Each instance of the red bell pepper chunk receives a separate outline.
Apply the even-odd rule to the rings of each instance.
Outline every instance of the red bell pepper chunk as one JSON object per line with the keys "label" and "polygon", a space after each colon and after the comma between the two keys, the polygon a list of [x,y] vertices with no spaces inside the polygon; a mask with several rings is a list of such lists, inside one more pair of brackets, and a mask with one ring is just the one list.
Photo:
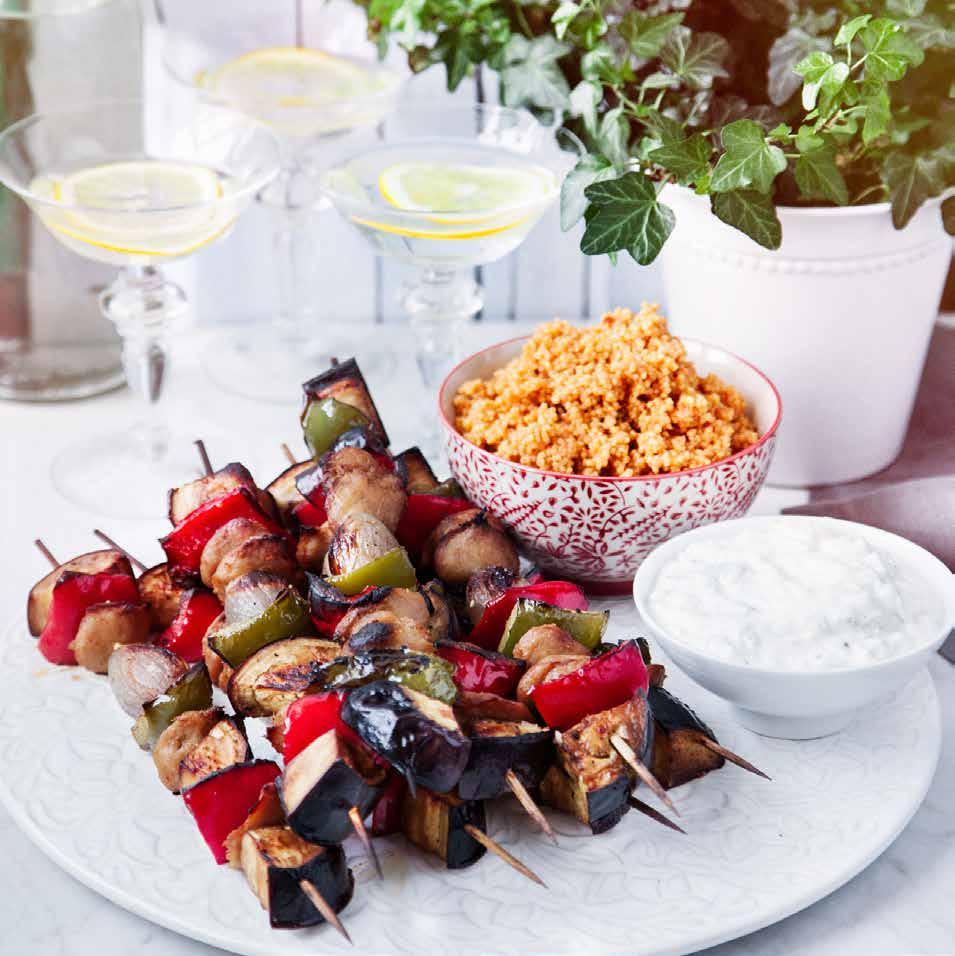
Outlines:
{"label": "red bell pepper chunk", "polygon": [[407,783],[401,775],[394,771],[390,771],[385,785],[372,813],[370,830],[374,836],[385,836],[399,832],[402,826],[401,813],[401,806],[404,795],[407,789]]}
{"label": "red bell pepper chunk", "polygon": [[106,602],[129,603],[141,603],[141,598],[135,581],[130,575],[102,573],[92,575],[65,571],[54,587],[46,624],[39,637],[39,650],[48,661],[55,664],[76,665],[77,661],[71,646],[86,610],[94,605]]}
{"label": "red bell pepper chunk", "polygon": [[431,533],[443,519],[449,515],[474,508],[474,504],[464,498],[427,494],[410,494],[408,498],[396,530],[396,538],[410,553],[419,554]]}
{"label": "red bell pepper chunk", "polygon": [[320,528],[327,520],[327,513],[324,507],[317,505],[311,501],[307,500],[296,504],[293,509],[293,513],[300,526],[315,528]]}
{"label": "red bell pepper chunk", "polygon": [[176,618],[159,636],[156,641],[157,645],[167,648],[188,663],[195,663],[203,659],[202,640],[211,625],[223,611],[222,605],[213,593],[202,589],[191,589],[184,592]]}
{"label": "red bell pepper chunk", "polygon": [[567,610],[587,610],[588,603],[583,591],[578,585],[566,581],[550,580],[526,585],[514,586],[507,589],[496,599],[487,605],[482,616],[468,636],[470,642],[484,648],[496,649],[503,634],[507,620],[518,600],[522,598],[536,600]]}
{"label": "red bell pepper chunk", "polygon": [[641,689],[646,694],[649,684],[648,671],[639,647],[635,641],[627,641],[589,661],[571,673],[538,685],[531,692],[530,698],[548,726],[560,730],[566,730],[588,715],[615,707],[629,700]]}
{"label": "red bell pepper chunk", "polygon": [[209,500],[187,515],[160,543],[166,553],[170,569],[198,573],[203,549],[216,531],[231,520],[241,517],[248,518],[262,525],[264,533],[284,534],[283,529],[264,513],[249,490],[243,487],[237,487],[219,497]]}
{"label": "red bell pepper chunk", "polygon": [[274,761],[257,760],[230,767],[206,778],[184,792],[183,800],[196,822],[217,863],[221,865],[227,861],[225,841],[229,834],[243,823],[259,801],[263,787],[275,780],[282,772]]}
{"label": "red bell pepper chunk", "polygon": [[461,690],[479,693],[491,693],[501,697],[513,697],[524,668],[524,662],[470,643],[445,640],[439,640],[435,646],[438,655],[456,666],[454,681]]}
{"label": "red bell pepper chunk", "polygon": [[287,766],[292,759],[319,737],[331,730],[339,732],[344,728],[351,732],[340,720],[340,714],[345,695],[342,691],[330,691],[300,698],[292,703],[287,709],[285,718],[283,755]]}

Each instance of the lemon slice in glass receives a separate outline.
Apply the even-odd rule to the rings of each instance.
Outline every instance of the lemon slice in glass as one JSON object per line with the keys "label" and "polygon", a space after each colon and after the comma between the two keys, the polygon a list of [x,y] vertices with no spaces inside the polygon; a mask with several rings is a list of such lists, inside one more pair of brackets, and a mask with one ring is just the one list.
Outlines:
{"label": "lemon slice in glass", "polygon": [[192,163],[154,160],[135,160],[90,166],[62,176],[40,176],[32,185],[32,192],[53,204],[38,211],[48,227],[74,241],[116,253],[142,257],[177,257],[191,252],[215,238],[231,225],[234,215],[231,211],[208,205],[223,195],[225,190],[222,178],[213,169]]}

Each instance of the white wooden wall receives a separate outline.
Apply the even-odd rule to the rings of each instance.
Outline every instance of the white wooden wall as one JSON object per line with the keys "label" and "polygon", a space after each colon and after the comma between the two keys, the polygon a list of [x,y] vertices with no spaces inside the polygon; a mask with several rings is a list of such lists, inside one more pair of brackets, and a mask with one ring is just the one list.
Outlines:
{"label": "white wooden wall", "polygon": [[[615,268],[603,257],[590,259],[579,252],[580,226],[567,234],[561,231],[556,207],[545,216],[519,250],[506,259],[483,268],[479,277],[485,291],[484,316],[495,319],[544,319],[558,316],[573,320],[590,318],[615,305],[637,307],[643,299],[661,301],[661,279],[657,267],[641,268],[624,255]],[[254,206],[225,241],[174,267],[176,277],[188,288],[201,322],[247,322],[267,316],[276,299],[271,248],[270,210]],[[407,266],[375,257],[356,232],[329,209],[313,216],[317,297],[329,322],[368,323],[402,321],[398,290],[409,274]],[[315,6],[299,0],[304,9],[296,19],[295,0],[269,1],[255,30],[263,45],[295,43],[297,29],[302,41],[353,53],[367,53],[363,13],[346,0],[332,0],[313,23],[308,13]],[[147,91],[157,109],[171,113],[186,107],[189,95],[166,74],[160,62],[158,27],[147,21]],[[437,67],[409,79],[401,102],[422,102],[452,99],[464,103],[477,101],[476,81],[467,79],[453,95],[446,92],[444,67]],[[494,75],[484,74],[485,99],[498,101]],[[403,67],[403,57],[397,53],[394,64]]]}

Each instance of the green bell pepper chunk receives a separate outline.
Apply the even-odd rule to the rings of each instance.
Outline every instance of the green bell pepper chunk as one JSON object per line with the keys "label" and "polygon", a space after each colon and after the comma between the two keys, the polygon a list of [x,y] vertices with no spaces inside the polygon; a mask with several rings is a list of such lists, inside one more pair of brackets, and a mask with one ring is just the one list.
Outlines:
{"label": "green bell pepper chunk", "polygon": [[357,595],[367,587],[386,586],[413,589],[417,587],[416,572],[404,548],[398,547],[350,572],[328,577],[327,582],[337,588],[346,596]]}
{"label": "green bell pepper chunk", "polygon": [[457,687],[454,679],[455,667],[443,659],[429,655],[401,650],[382,650],[359,653],[355,655],[336,659],[323,667],[316,680],[326,691],[352,689],[377,680],[386,679],[448,704],[453,704],[457,698]]}
{"label": "green bell pepper chunk", "polygon": [[162,733],[179,715],[192,711],[206,710],[212,706],[212,687],[209,675],[204,664],[200,663],[193,666],[156,699],[144,706],[143,712],[136,720],[132,729],[132,734],[138,745],[144,750],[152,750]]}
{"label": "green bell pepper chunk", "polygon": [[282,591],[268,607],[253,619],[222,628],[209,638],[210,647],[232,667],[237,668],[261,648],[280,640],[314,633],[307,603],[293,587]]}
{"label": "green bell pepper chunk", "polygon": [[329,397],[308,403],[302,417],[302,424],[304,440],[312,455],[316,459],[326,452],[340,435],[352,428],[369,426],[369,420],[357,408]]}
{"label": "green bell pepper chunk", "polygon": [[517,601],[505,625],[504,632],[499,644],[499,652],[512,657],[514,648],[522,636],[534,627],[546,624],[555,624],[567,632],[577,641],[591,651],[600,643],[606,630],[610,611],[592,611],[568,610],[530,599],[523,598]]}

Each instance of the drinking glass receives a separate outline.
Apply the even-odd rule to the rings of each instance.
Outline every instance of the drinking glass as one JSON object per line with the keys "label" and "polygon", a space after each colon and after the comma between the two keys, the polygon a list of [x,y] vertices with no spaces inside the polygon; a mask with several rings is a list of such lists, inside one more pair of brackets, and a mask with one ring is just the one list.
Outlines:
{"label": "drinking glass", "polygon": [[70,502],[98,513],[122,517],[150,516],[166,491],[194,469],[193,435],[180,435],[168,427],[159,401],[168,363],[167,337],[187,306],[183,291],[163,275],[162,264],[190,255],[227,234],[248,204],[279,172],[279,148],[274,136],[262,125],[232,111],[210,106],[196,111],[190,119],[152,136],[142,100],[123,100],[30,116],[0,133],[0,181],[24,200],[57,241],[81,256],[116,267],[120,273],[99,297],[103,313],[115,326],[122,340],[122,363],[129,384],[142,398],[142,417],[132,427],[66,447],[53,462],[53,484]]}
{"label": "drinking glass", "polygon": [[[206,0],[199,6],[191,0],[153,0],[163,31],[163,57],[170,74],[205,101],[234,108],[267,124],[282,143],[282,167],[279,176],[259,198],[274,214],[273,250],[279,300],[270,321],[233,335],[228,341],[215,343],[203,356],[205,365],[218,385],[241,394],[265,400],[298,401],[299,383],[330,363],[333,356],[352,352],[355,342],[342,327],[333,328],[321,314],[322,291],[316,280],[315,258],[322,253],[317,228],[323,202],[316,179],[331,142],[374,125],[395,106],[403,75],[373,59],[373,48],[367,43],[369,58],[364,59],[306,43],[311,35],[331,44],[345,15],[340,6],[305,0],[281,0],[266,7],[256,0]],[[362,345],[365,368],[374,364],[375,352]]]}
{"label": "drinking glass", "polygon": [[541,125],[529,112],[492,105],[426,105],[398,108],[383,121],[376,141],[328,170],[322,176],[322,188],[343,217],[354,226],[378,254],[413,266],[413,277],[405,286],[402,303],[413,330],[418,368],[430,402],[422,417],[430,431],[425,441],[434,449],[437,442],[437,428],[431,398],[458,351],[464,326],[482,307],[482,291],[472,278],[473,267],[493,263],[518,248],[558,196],[561,182],[576,160],[581,144],[568,133]]}

